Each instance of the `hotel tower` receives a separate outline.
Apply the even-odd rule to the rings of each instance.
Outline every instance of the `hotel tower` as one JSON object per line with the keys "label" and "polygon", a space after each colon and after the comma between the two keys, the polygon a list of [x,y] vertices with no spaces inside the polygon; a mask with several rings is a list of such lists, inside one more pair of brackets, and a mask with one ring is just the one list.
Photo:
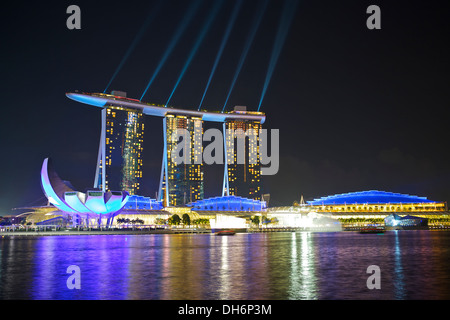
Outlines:
{"label": "hotel tower", "polygon": [[[226,131],[226,160],[224,184],[224,194],[244,197],[257,200],[261,200],[261,169],[259,149],[259,133],[262,126],[261,121],[255,121],[243,119],[232,119],[224,122],[224,131]],[[247,112],[246,107],[236,106],[232,113],[243,114],[250,114],[253,112]],[[239,157],[239,139],[244,145],[244,154]]]}
{"label": "hotel tower", "polygon": [[[159,197],[163,201],[166,206],[182,206],[188,203],[203,199],[204,194],[203,183],[203,172],[202,155],[203,149],[202,145],[203,123],[202,118],[168,114],[163,118],[164,149],[163,163],[161,173],[161,179]],[[184,155],[184,163],[177,164],[173,156],[176,149],[179,144],[184,144],[182,149],[191,151]],[[182,141],[178,139],[177,133],[185,132],[189,136],[183,137]]]}
{"label": "hotel tower", "polygon": [[[234,195],[261,200],[261,169],[259,151],[259,131],[266,118],[263,112],[247,111],[245,107],[236,107],[232,112],[210,112],[175,108],[146,103],[136,99],[127,98],[125,92],[114,91],[110,94],[102,93],[88,93],[70,92],[65,94],[72,100],[97,107],[102,108],[102,127],[94,186],[104,191],[111,190],[124,190],[133,195],[138,193],[141,186],[143,141],[144,127],[143,120],[144,116],[153,116],[163,118],[163,138],[164,148],[158,192],[158,200],[163,201],[164,206],[181,206],[203,199],[204,195],[202,153],[203,153],[202,138],[204,121],[208,122],[222,123],[226,149],[222,195]],[[190,145],[183,150],[190,149],[189,158],[183,164],[173,159],[173,150],[178,151],[181,141],[177,135],[178,128],[191,138],[183,140]],[[235,151],[241,150],[243,137],[247,140],[245,156]],[[238,133],[231,140],[226,140],[226,134],[228,130]]]}
{"label": "hotel tower", "polygon": [[[143,135],[144,135],[144,120],[142,112],[139,110],[123,107],[107,105],[102,111],[102,128],[98,158],[98,162],[95,182],[94,187],[105,191],[116,190],[128,191],[130,195],[138,194],[141,186],[142,172]],[[116,96],[121,93],[115,92]]]}

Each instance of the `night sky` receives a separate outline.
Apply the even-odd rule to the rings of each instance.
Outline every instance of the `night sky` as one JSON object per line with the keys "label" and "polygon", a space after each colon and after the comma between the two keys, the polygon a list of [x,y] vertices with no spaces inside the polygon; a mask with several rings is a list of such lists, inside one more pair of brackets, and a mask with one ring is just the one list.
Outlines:
{"label": "night sky", "polygon": [[[424,196],[439,201],[450,201],[449,104],[450,13],[444,1],[314,1],[300,0],[261,107],[267,116],[265,128],[280,129],[280,168],[277,175],[263,177],[264,192],[271,194],[270,206],[290,205],[302,195],[307,200],[332,194],[376,189]],[[157,1],[47,1],[1,4],[1,101],[0,134],[1,148],[0,215],[15,213],[12,208],[46,204],[40,185],[40,170],[43,159],[50,156],[60,177],[71,182],[77,190],[83,191],[93,185],[100,130],[100,109],[70,100],[64,94],[75,90],[102,93]],[[185,1],[165,1],[111,84],[110,90],[125,90],[129,97],[139,99],[189,4]],[[284,2],[271,0],[229,100],[227,110],[236,105],[245,105],[250,110],[257,110]],[[170,103],[178,108],[197,109],[235,1],[227,0],[208,32]],[[245,0],[203,104],[207,110],[221,110],[260,0]],[[164,105],[170,93],[207,15],[214,3],[210,0],[205,0],[143,100]],[[162,119],[147,117],[145,121],[144,167],[142,195],[154,197],[159,179],[162,150]],[[220,194],[222,166],[205,167],[205,197]],[[73,3],[81,8],[81,30],[68,30],[66,8]],[[368,30],[366,8],[373,4],[381,8],[381,30]],[[208,123],[204,129],[216,126]]]}

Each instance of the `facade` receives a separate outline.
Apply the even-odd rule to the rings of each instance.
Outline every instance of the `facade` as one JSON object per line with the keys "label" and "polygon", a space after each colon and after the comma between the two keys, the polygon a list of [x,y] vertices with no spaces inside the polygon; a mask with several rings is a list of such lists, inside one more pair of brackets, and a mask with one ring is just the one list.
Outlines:
{"label": "facade", "polygon": [[412,195],[372,190],[371,191],[355,192],[322,197],[311,201],[307,201],[306,207],[319,213],[325,213],[330,214],[333,218],[338,219],[344,224],[353,225],[358,225],[371,222],[382,223],[386,217],[393,213],[399,215],[412,215],[430,219],[434,221],[442,221],[442,219],[447,219],[448,212],[446,202],[433,201],[423,197]]}
{"label": "facade", "polygon": [[[114,222],[114,226],[118,227],[124,224],[133,223],[132,221],[137,219],[141,221],[145,226],[152,225],[156,225],[159,218],[164,220],[169,217],[169,213],[165,211],[163,207],[162,202],[151,198],[142,196],[133,195],[129,196],[128,200],[121,211],[115,218]],[[131,221],[122,223],[121,220]]]}
{"label": "facade", "polygon": [[162,202],[151,198],[142,196],[132,195],[133,196],[129,196],[128,200],[123,208],[123,210],[161,210],[163,209]]}
{"label": "facade", "polygon": [[307,204],[314,207],[319,212],[327,212],[336,214],[341,213],[363,213],[384,214],[394,212],[443,212],[447,211],[447,204],[444,202],[439,202],[430,200],[425,197],[396,193],[387,192],[375,190],[370,191],[356,192],[335,195],[323,197],[312,201],[307,201]]}
{"label": "facade", "polygon": [[62,214],[73,226],[82,225],[86,226],[95,225],[99,227],[105,226],[110,228],[114,218],[122,209],[128,200],[129,196],[126,191],[111,191],[89,190],[85,193],[79,192],[74,190],[61,180],[52,167],[50,159],[44,159],[41,171],[41,185],[44,193],[50,203],[57,208]]}
{"label": "facade", "polygon": [[[142,157],[144,138],[144,123],[142,113],[132,109],[128,109],[120,107],[109,106],[104,109],[106,116],[105,152],[105,169],[99,172],[100,189],[103,189],[102,183],[102,175],[105,171],[105,192],[112,189],[127,191],[130,195],[138,194],[142,177]],[[100,167],[103,168],[102,158],[99,159]]]}
{"label": "facade", "polygon": [[[107,106],[102,111],[102,132],[101,145],[99,153],[97,175],[94,187],[107,191],[112,190],[123,190],[132,195],[139,193],[140,185],[142,177],[142,157],[143,147],[144,121],[142,112],[132,109],[114,106]],[[103,180],[103,173],[105,177]]]}
{"label": "facade", "polygon": [[[202,156],[203,148],[202,144],[203,124],[202,118],[168,114],[164,119],[164,131],[165,147],[161,180],[163,181],[160,193],[160,199],[164,201],[165,206],[183,206],[188,203],[197,201],[203,198],[203,171]],[[174,157],[178,147],[179,142],[184,144],[183,151],[191,150],[185,154],[183,163],[178,163]],[[179,135],[183,132],[187,133],[189,136],[179,140]]]}
{"label": "facade", "polygon": [[263,201],[235,196],[225,196],[223,197],[216,197],[200,200],[193,203],[189,205],[193,211],[199,212],[210,211],[216,211],[239,212],[261,212],[267,209],[266,203]]}
{"label": "facade", "polygon": [[[231,119],[224,122],[224,128],[226,131],[226,168],[225,179],[228,179],[224,184],[225,194],[239,196],[257,200],[261,200],[261,168],[259,148],[259,133],[262,126],[261,122],[257,121],[241,119]],[[235,107],[234,113],[246,114],[247,112],[245,107]],[[239,156],[239,144],[245,142],[244,156]]]}

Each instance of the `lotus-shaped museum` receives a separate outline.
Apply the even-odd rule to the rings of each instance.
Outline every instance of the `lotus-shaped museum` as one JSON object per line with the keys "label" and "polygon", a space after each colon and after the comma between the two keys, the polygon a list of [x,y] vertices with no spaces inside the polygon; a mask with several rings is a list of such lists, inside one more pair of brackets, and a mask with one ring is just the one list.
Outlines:
{"label": "lotus-shaped museum", "polygon": [[89,190],[85,193],[74,190],[70,187],[57,175],[52,166],[50,158],[46,158],[43,163],[41,171],[41,182],[43,191],[49,202],[60,210],[67,218],[71,218],[73,225],[77,225],[82,224],[87,226],[97,224],[99,227],[104,226],[108,227],[112,225],[113,219],[122,209],[125,205],[129,196],[128,192],[124,191],[113,191],[105,192],[97,190]]}

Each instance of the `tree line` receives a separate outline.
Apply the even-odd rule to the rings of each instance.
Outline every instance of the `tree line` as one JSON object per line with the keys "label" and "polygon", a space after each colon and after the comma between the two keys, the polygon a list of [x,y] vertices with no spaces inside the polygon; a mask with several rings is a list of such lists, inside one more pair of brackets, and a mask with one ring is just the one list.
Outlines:
{"label": "tree line", "polygon": [[167,220],[161,219],[158,220],[159,224],[177,225],[192,226],[190,225],[206,227],[209,226],[209,219],[204,218],[200,218],[191,220],[190,216],[189,215],[185,213],[181,217],[177,214],[175,214],[170,217]]}

